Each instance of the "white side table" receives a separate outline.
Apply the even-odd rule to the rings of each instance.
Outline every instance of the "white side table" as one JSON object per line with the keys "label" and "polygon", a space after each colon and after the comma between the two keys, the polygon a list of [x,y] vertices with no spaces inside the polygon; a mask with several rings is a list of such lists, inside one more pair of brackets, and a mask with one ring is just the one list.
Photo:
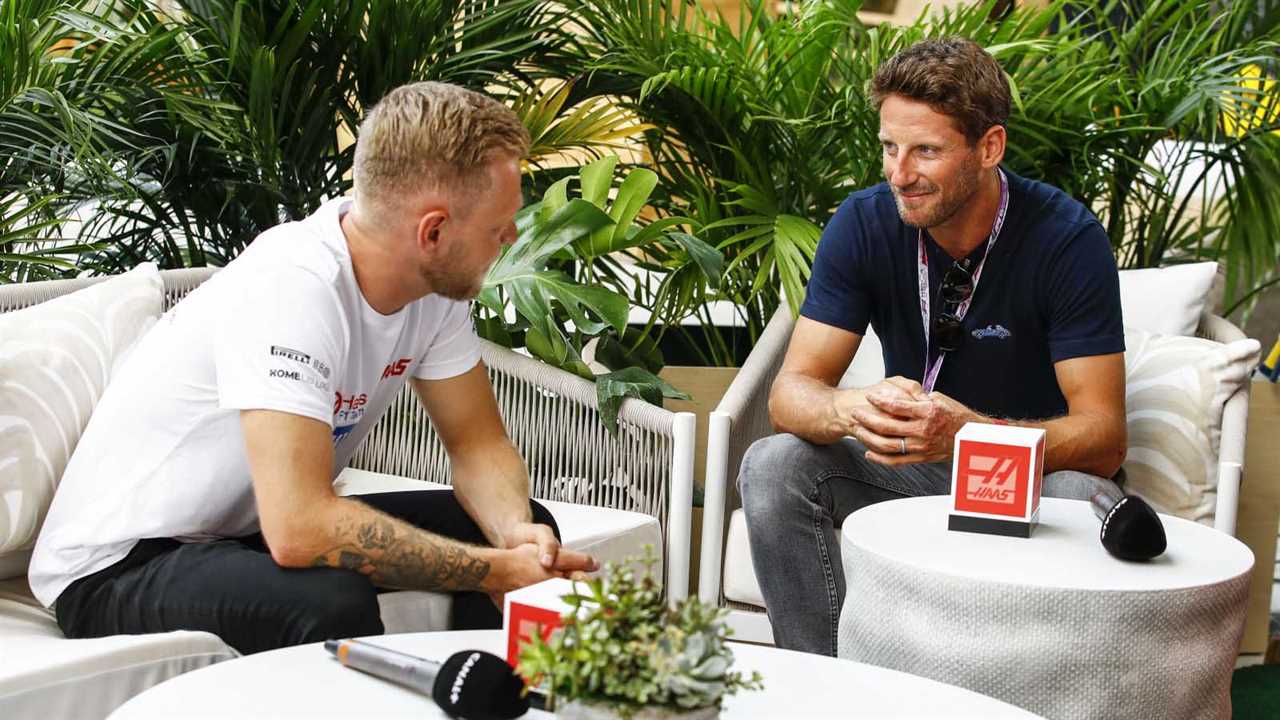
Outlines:
{"label": "white side table", "polygon": [[[149,689],[117,709],[108,720],[170,720],[187,717],[236,719],[263,718],[408,718],[426,720],[448,717],[426,696],[342,666],[317,643],[256,654],[187,673]],[[734,643],[735,668],[748,672],[758,669],[764,677],[764,691],[742,693],[726,699],[721,718],[893,717],[916,718],[961,717],[988,719],[1035,720],[1037,715],[955,686],[868,665],[765,647]],[[466,631],[458,632],[416,633],[367,638],[369,642],[412,654],[441,660],[460,649],[481,649],[503,655],[505,637],[498,631]],[[555,717],[547,712],[531,711],[524,716],[530,720]]]}
{"label": "white side table", "polygon": [[1189,521],[1162,515],[1169,546],[1165,554],[1150,563],[1128,563],[1109,556],[1098,541],[1100,525],[1087,502],[1046,498],[1041,502],[1041,523],[1030,540],[947,531],[948,495],[890,501],[864,508],[850,515],[843,524],[841,550],[848,591],[839,626],[839,656],[955,684],[1052,718],[1230,718],[1230,679],[1243,629],[1253,553],[1234,538]]}

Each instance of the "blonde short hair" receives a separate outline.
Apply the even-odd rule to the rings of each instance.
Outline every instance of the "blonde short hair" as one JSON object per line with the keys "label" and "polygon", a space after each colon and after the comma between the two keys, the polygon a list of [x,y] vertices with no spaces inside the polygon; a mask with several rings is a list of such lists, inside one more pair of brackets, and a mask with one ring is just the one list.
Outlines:
{"label": "blonde short hair", "polygon": [[393,89],[368,111],[360,125],[355,150],[353,174],[357,205],[376,214],[401,208],[403,200],[427,189],[455,188],[467,193],[482,190],[490,180],[484,168],[496,156],[525,157],[530,146],[529,134],[515,114],[503,104],[481,93],[441,82],[418,82]]}

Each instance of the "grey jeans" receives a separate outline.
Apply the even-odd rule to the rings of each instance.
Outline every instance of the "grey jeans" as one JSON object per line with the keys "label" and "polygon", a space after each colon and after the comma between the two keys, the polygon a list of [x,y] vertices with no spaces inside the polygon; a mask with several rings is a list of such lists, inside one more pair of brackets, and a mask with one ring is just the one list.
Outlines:
{"label": "grey jeans", "polygon": [[[835,656],[839,615],[846,589],[836,530],[848,514],[870,504],[903,497],[945,494],[950,492],[951,463],[934,463],[887,467],[864,459],[865,446],[850,437],[831,445],[816,445],[788,433],[763,438],[750,447],[741,464],[739,487],[747,523],[754,569],[760,584],[778,647]],[[1076,471],[1059,471],[1044,477],[1043,495],[1049,497],[1088,499],[1101,488],[1119,494],[1112,481]]]}

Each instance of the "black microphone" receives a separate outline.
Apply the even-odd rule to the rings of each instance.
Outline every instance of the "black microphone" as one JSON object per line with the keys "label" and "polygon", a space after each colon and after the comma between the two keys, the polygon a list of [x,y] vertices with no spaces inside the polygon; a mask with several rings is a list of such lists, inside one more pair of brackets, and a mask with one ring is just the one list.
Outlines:
{"label": "black microphone", "polygon": [[323,646],[344,665],[430,695],[437,705],[450,715],[467,720],[510,720],[526,713],[531,703],[524,693],[524,681],[503,659],[491,653],[475,650],[456,652],[442,663],[436,662],[355,640],[326,640]]}
{"label": "black microphone", "polygon": [[1100,538],[1102,545],[1111,555],[1125,560],[1142,561],[1153,559],[1166,551],[1167,541],[1163,526],[1157,514],[1151,506],[1139,497],[1127,494],[1118,500],[1103,490],[1091,496],[1091,505],[1096,516],[1102,520]]}

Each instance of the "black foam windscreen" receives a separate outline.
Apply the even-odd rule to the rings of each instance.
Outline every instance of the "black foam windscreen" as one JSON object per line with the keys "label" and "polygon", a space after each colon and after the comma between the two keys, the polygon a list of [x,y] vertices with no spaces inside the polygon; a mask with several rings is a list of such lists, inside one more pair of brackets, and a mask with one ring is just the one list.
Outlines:
{"label": "black foam windscreen", "polygon": [[1106,515],[1102,524],[1100,538],[1105,549],[1114,556],[1127,560],[1144,561],[1157,557],[1165,551],[1167,542],[1163,526],[1156,512],[1143,499],[1129,494],[1117,502]]}
{"label": "black foam windscreen", "polygon": [[524,681],[502,658],[488,652],[472,650],[455,653],[443,663],[434,683],[432,694],[434,701],[451,716],[472,720],[509,720],[522,716],[529,708],[529,699],[523,694]]}

